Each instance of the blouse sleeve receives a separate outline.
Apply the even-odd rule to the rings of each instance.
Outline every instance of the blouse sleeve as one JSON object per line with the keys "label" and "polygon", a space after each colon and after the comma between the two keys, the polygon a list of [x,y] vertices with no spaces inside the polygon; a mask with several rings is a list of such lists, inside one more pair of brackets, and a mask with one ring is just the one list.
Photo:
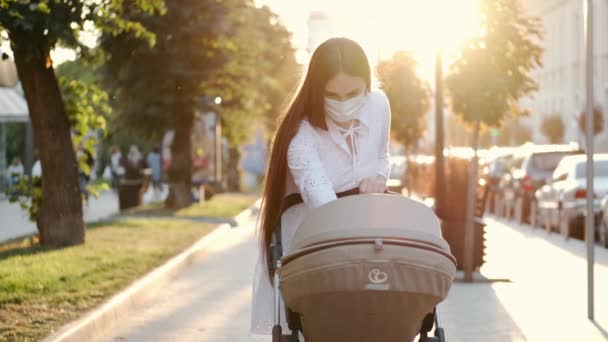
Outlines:
{"label": "blouse sleeve", "polygon": [[304,121],[301,125],[298,132],[289,145],[287,158],[288,166],[296,186],[297,186],[304,201],[307,206],[313,208],[318,207],[337,198],[333,186],[321,161],[319,154],[319,147],[314,135],[316,134],[310,124]]}
{"label": "blouse sleeve", "polygon": [[382,102],[379,108],[382,108],[382,116],[384,119],[381,126],[381,135],[379,155],[379,161],[378,165],[377,174],[382,176],[388,180],[390,173],[391,169],[390,158],[390,139],[391,117],[390,103],[386,96],[382,91]]}

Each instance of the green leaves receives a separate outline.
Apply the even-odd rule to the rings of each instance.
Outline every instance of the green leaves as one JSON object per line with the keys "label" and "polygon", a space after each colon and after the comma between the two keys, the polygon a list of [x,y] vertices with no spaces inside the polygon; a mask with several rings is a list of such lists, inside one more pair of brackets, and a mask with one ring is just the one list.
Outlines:
{"label": "green leaves", "polygon": [[425,114],[429,111],[430,105],[430,90],[427,84],[420,79],[416,73],[416,62],[412,54],[404,51],[399,51],[394,54],[391,59],[380,63],[377,68],[377,75],[382,88],[389,98],[392,114],[392,130],[396,139],[407,147],[415,146],[422,137],[426,128]]}
{"label": "green leaves", "polygon": [[562,143],[565,131],[565,125],[562,118],[561,114],[555,114],[544,117],[541,126],[541,130],[543,134],[548,139],[550,143],[555,144]]}
{"label": "green leaves", "polygon": [[451,96],[453,111],[470,124],[478,120],[486,125],[496,126],[501,124],[505,116],[522,114],[517,109],[517,100],[537,90],[537,84],[531,76],[531,71],[541,65],[542,49],[539,44],[542,37],[538,19],[526,15],[520,0],[485,0],[481,2],[484,17],[484,34],[471,40],[468,46],[464,48],[460,57],[452,66],[446,81]]}
{"label": "green leaves", "polygon": [[78,38],[79,33],[87,22],[94,22],[97,28],[115,35],[124,32],[129,32],[148,41],[150,45],[154,43],[154,35],[139,23],[124,15],[126,9],[143,14],[151,15],[165,12],[165,5],[163,0],[136,0],[132,1],[116,0],[85,1],[79,0],[0,0],[0,27],[6,29],[17,42],[15,48],[24,49],[29,53],[48,53],[59,42],[69,47],[83,47]]}
{"label": "green leaves", "polygon": [[22,210],[27,211],[30,221],[35,222],[36,218],[42,199],[41,179],[38,177],[32,177],[32,179],[26,176],[21,176],[13,186],[6,190],[10,203],[19,203]]}

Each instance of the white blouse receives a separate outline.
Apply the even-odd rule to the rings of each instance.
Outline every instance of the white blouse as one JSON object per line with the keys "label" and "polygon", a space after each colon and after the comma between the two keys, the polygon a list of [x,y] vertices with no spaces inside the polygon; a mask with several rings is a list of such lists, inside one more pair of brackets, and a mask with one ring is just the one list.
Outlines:
{"label": "white blouse", "polygon": [[[283,251],[285,255],[289,252],[291,240],[296,230],[310,209],[318,207],[337,198],[336,193],[356,188],[366,178],[380,175],[388,179],[390,171],[390,162],[389,147],[391,115],[389,101],[382,90],[374,90],[366,95],[366,100],[359,114],[359,125],[347,130],[339,127],[330,119],[326,117],[328,131],[314,127],[306,120],[303,121],[296,135],[290,143],[287,156],[289,173],[287,180],[287,195],[291,193],[301,193],[304,203],[293,206],[284,213],[281,219]],[[267,265],[260,250],[260,255],[255,271],[253,285],[252,320],[251,331],[255,334],[272,334],[274,299],[272,285],[268,280]],[[284,332],[289,332],[282,313]],[[346,135],[351,136],[352,147],[347,142]]]}

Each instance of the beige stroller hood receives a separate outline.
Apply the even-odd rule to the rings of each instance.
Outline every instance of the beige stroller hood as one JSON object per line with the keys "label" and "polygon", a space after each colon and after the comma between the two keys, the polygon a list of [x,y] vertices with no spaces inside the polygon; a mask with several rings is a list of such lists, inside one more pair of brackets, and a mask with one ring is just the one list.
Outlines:
{"label": "beige stroller hood", "polygon": [[312,211],[299,228],[292,241],[292,250],[290,254],[282,258],[282,266],[279,271],[281,296],[291,310],[300,314],[306,342],[333,341],[412,341],[419,331],[424,317],[447,296],[456,270],[448,245],[441,237],[440,224],[433,211],[422,203],[400,196],[379,194],[351,196],[334,201]]}

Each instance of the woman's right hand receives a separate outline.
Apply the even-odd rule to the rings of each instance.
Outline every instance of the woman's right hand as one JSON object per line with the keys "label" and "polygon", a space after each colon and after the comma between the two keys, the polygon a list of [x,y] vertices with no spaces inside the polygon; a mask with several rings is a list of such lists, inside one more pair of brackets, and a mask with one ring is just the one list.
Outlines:
{"label": "woman's right hand", "polygon": [[383,176],[379,175],[369,177],[363,180],[359,187],[360,193],[364,194],[377,193],[385,193],[387,189],[386,180]]}

